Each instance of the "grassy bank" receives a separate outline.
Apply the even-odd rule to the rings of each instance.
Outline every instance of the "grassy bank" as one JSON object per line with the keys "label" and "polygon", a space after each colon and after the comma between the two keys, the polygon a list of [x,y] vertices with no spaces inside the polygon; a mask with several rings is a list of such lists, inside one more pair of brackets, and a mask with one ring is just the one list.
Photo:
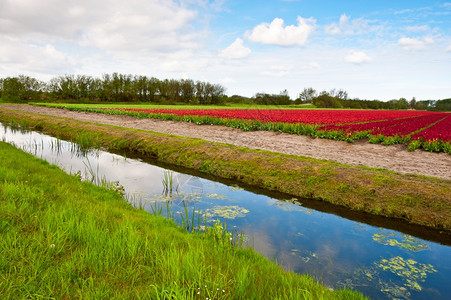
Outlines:
{"label": "grassy bank", "polygon": [[62,138],[74,141],[82,145],[136,151],[164,162],[189,168],[224,178],[236,180],[248,184],[303,197],[307,197],[374,214],[406,220],[405,221],[451,232],[451,181],[447,180],[399,174],[390,171],[348,166],[337,163],[249,149],[194,139],[130,129],[15,111],[0,108],[0,120],[17,123],[46,131]]}
{"label": "grassy bank", "polygon": [[119,107],[128,108],[159,109],[219,109],[217,108],[224,109],[313,109],[317,108],[312,104],[308,105],[270,105],[248,104],[236,103],[238,104],[228,103],[221,105],[203,105],[175,104],[153,104],[148,102],[139,104],[135,103],[126,102],[120,103],[103,103],[93,104],[92,102],[84,104],[82,103],[71,103],[65,102],[63,103],[29,103],[31,104],[41,106],[48,106],[62,108],[84,109],[89,108],[117,108]]}
{"label": "grassy bank", "polygon": [[59,169],[20,151],[5,143],[0,142],[0,154],[2,161],[0,169],[0,245],[2,252],[0,259],[0,295],[2,299],[19,298],[71,298],[104,299],[118,298],[179,299],[299,299],[363,299],[361,295],[348,291],[332,292],[308,277],[286,272],[252,250],[233,247],[223,242],[216,231],[212,229],[205,234],[189,234],[168,220],[134,208],[125,202],[117,192],[80,181],[78,177],[68,175]]}

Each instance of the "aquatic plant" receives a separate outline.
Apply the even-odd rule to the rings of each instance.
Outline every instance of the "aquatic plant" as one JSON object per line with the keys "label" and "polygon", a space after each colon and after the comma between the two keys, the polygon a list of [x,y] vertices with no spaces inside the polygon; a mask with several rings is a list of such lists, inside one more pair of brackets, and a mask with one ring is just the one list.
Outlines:
{"label": "aquatic plant", "polygon": [[398,276],[404,280],[404,286],[417,291],[421,291],[422,289],[419,283],[425,281],[428,273],[434,273],[438,271],[430,264],[425,264],[419,263],[412,259],[405,259],[399,256],[397,256],[390,259],[383,259],[380,261],[375,263],[376,266],[384,271],[388,271]]}
{"label": "aquatic plant", "polygon": [[205,194],[205,197],[211,199],[218,200],[222,200],[227,198],[227,196],[221,194],[211,193],[207,193],[209,194]]}
{"label": "aquatic plant", "polygon": [[[165,170],[163,176],[162,182],[163,186],[163,194],[167,196],[168,195],[172,195],[172,194],[174,191],[174,172],[173,172],[169,170]],[[176,186],[175,188],[176,192],[178,190],[178,186]]]}
{"label": "aquatic plant", "polygon": [[241,217],[245,217],[246,214],[250,212],[250,211],[242,207],[236,205],[234,206],[216,206],[212,208],[208,209],[205,210],[204,215],[206,218],[220,217],[228,219],[233,219]]}
{"label": "aquatic plant", "polygon": [[375,233],[372,237],[373,241],[377,242],[383,245],[391,246],[401,248],[412,251],[416,252],[429,249],[428,245],[420,240],[410,235],[402,234],[400,238],[397,233],[391,232],[387,232],[386,234],[382,233]]}

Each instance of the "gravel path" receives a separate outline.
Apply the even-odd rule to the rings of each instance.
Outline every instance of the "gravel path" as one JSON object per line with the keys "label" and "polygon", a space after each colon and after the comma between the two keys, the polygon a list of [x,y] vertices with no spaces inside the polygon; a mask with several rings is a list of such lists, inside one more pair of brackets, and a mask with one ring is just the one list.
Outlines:
{"label": "gravel path", "polygon": [[358,142],[351,144],[346,142],[323,139],[316,139],[304,136],[265,131],[246,132],[236,129],[219,126],[197,125],[191,123],[145,119],[139,119],[127,116],[118,116],[81,112],[75,112],[67,110],[23,105],[1,105],[5,108],[25,111],[80,120],[164,133],[180,136],[199,138],[205,140],[230,144],[255,149],[259,149],[282,153],[335,161],[351,165],[364,166],[387,169],[402,173],[416,174],[451,179],[451,155],[443,153],[431,153],[420,150],[408,152],[405,145],[397,145],[387,146],[370,144],[366,142]]}

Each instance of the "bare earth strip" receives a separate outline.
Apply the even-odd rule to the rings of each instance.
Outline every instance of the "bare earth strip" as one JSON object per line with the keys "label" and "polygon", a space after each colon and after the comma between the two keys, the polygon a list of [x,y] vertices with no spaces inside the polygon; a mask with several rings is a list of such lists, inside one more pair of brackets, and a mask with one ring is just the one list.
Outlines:
{"label": "bare earth strip", "polygon": [[447,179],[451,179],[451,155],[443,153],[431,153],[419,150],[412,152],[407,151],[406,146],[400,145],[387,146],[370,144],[366,142],[359,142],[352,144],[346,142],[312,138],[304,136],[265,131],[246,132],[236,129],[219,126],[198,125],[190,123],[147,119],[139,119],[127,116],[116,116],[93,113],[77,112],[67,110],[23,105],[2,105],[2,107],[12,109],[69,118],[79,120],[164,133],[173,135],[197,138],[209,141],[225,143],[254,149],[258,149],[294,155],[334,161],[351,165],[388,169],[396,172],[403,173],[423,175]]}

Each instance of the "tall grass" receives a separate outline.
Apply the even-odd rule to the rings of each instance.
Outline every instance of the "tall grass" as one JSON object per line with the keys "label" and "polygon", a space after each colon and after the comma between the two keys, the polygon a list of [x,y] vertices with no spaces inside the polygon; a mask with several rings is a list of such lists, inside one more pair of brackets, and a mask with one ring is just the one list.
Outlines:
{"label": "tall grass", "polygon": [[0,155],[2,159],[0,166],[0,241],[0,299],[49,298],[125,299],[134,298],[159,299],[266,299],[363,299],[361,295],[348,291],[331,291],[317,283],[310,277],[287,272],[251,250],[234,247],[221,238],[225,231],[218,227],[206,234],[189,233],[163,217],[158,217],[137,209],[125,202],[117,192],[82,181],[79,176],[71,176],[56,167],[22,152],[0,141]]}
{"label": "tall grass", "polygon": [[163,186],[163,194],[167,196],[170,195],[172,195],[173,192],[178,190],[178,186],[174,186],[174,174],[172,171],[168,170],[165,170],[163,174],[162,184]]}

